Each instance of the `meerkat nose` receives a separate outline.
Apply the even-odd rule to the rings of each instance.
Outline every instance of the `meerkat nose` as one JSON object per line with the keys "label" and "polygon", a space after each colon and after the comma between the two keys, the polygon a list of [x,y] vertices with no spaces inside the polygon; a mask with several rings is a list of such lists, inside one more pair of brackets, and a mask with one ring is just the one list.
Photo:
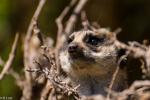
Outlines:
{"label": "meerkat nose", "polygon": [[71,43],[68,47],[68,52],[71,53],[76,52],[78,48],[78,45],[75,43]]}

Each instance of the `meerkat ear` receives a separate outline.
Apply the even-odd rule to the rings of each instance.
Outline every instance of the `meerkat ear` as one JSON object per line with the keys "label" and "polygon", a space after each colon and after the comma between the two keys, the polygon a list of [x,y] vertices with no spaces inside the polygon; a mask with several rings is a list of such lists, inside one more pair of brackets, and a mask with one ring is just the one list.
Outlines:
{"label": "meerkat ear", "polygon": [[[117,63],[124,54],[125,56],[126,50],[125,49],[118,49],[117,52]],[[119,68],[124,68],[126,66],[127,62],[127,57],[126,57],[122,59],[119,66],[121,67]]]}

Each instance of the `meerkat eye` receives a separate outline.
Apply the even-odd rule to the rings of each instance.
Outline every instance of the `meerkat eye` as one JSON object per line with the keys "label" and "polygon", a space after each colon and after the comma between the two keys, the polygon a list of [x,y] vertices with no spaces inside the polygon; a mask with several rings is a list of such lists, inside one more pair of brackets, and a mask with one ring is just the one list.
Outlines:
{"label": "meerkat eye", "polygon": [[95,46],[98,45],[98,44],[103,42],[104,40],[104,38],[100,38],[95,36],[88,36],[87,40],[86,41],[87,43]]}
{"label": "meerkat eye", "polygon": [[74,35],[72,34],[68,37],[67,42],[68,44],[72,42],[74,39]]}
{"label": "meerkat eye", "polygon": [[74,36],[70,36],[67,41],[68,43],[68,44],[72,42],[74,38]]}
{"label": "meerkat eye", "polygon": [[74,40],[70,38],[66,41],[69,43],[70,43]]}

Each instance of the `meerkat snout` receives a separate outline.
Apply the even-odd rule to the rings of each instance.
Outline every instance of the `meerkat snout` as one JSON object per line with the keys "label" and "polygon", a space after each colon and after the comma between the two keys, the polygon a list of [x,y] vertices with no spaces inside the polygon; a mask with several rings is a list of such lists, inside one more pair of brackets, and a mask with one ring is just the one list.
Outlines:
{"label": "meerkat snout", "polygon": [[71,53],[76,53],[74,52],[78,51],[79,47],[77,43],[72,43],[68,45],[68,52]]}

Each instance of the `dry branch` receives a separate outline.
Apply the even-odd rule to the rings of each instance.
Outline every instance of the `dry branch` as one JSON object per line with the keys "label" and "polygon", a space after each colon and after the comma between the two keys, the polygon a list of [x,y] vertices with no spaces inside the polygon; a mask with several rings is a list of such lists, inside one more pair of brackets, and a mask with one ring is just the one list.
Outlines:
{"label": "dry branch", "polygon": [[62,22],[64,18],[68,13],[72,6],[74,6],[77,1],[78,0],[71,0],[70,4],[67,6],[65,8],[60,15],[56,20],[57,28],[58,26],[57,38],[57,42],[58,42],[61,34],[63,34],[63,30],[64,32],[63,27],[63,26]]}
{"label": "dry branch", "polygon": [[126,49],[126,50],[128,54],[128,56],[130,56],[134,58],[143,59],[146,64],[146,70],[147,72],[146,73],[147,77],[150,77],[150,64],[149,66],[150,60],[149,61],[150,57],[149,55],[150,53],[150,47],[149,46],[145,46],[136,42],[130,42],[128,46],[127,44],[120,42],[122,41],[118,41],[116,38],[115,43],[115,45],[119,48]]}
{"label": "dry branch", "polygon": [[118,62],[115,72],[113,74],[112,79],[108,88],[108,91],[106,99],[107,100],[111,99],[110,98],[111,93],[113,85],[115,84],[115,80],[120,69],[120,65],[121,61],[124,61],[122,60],[126,59],[127,55],[122,55],[124,56],[121,56]]}
{"label": "dry branch", "polygon": [[18,42],[19,36],[18,32],[15,37],[15,39],[13,43],[11,51],[9,55],[9,57],[6,63],[5,64],[3,69],[0,75],[0,79],[1,81],[6,73],[7,75],[7,73],[11,66],[13,62],[16,55],[17,44]]}
{"label": "dry branch", "polygon": [[79,15],[84,6],[88,0],[79,0],[79,2],[75,8],[72,14],[67,22],[67,24],[65,28],[65,32],[68,36],[72,31],[73,27],[75,24],[77,20],[77,15]]}
{"label": "dry branch", "polygon": [[30,46],[31,42],[30,44],[32,38],[34,27],[35,29],[34,25],[36,24],[36,20],[37,21],[41,11],[46,1],[47,0],[40,0],[36,10],[32,18],[29,26],[27,32],[24,43],[24,63],[25,69],[24,67],[25,71],[25,79],[26,77],[24,85],[23,92],[22,100],[31,100],[32,96],[32,84],[33,86],[32,82],[32,78],[31,73],[27,72],[26,69],[30,68],[28,67],[32,65],[29,64],[33,61],[29,61],[31,60],[31,56],[30,58],[31,54],[29,57],[30,51]]}
{"label": "dry branch", "polygon": [[40,0],[37,8],[32,18],[29,26],[27,32],[25,39],[24,46],[24,61],[25,67],[26,69],[28,65],[25,64],[29,61],[26,59],[28,59],[29,45],[32,35],[32,32],[34,28],[34,26],[36,22],[43,7],[46,1],[47,0]]}
{"label": "dry branch", "polygon": [[[79,96],[77,92],[78,85],[77,87],[74,87],[70,84],[68,84],[65,82],[64,81],[59,75],[57,72],[56,67],[56,63],[54,58],[52,56],[54,55],[50,55],[50,56],[46,58],[50,59],[51,62],[48,67],[43,67],[41,66],[41,69],[30,69],[27,71],[32,72],[39,73],[45,76],[48,80],[47,84],[45,88],[42,93],[41,98],[41,100],[43,100],[43,98],[45,98],[44,100],[47,98],[49,98],[48,95],[48,94],[52,94],[52,89],[56,90],[54,91],[56,92],[60,92],[58,93],[62,95],[62,98],[64,98],[64,96],[65,96],[77,99],[79,98]],[[60,96],[55,94],[57,93],[53,93],[56,95],[51,95],[50,99],[51,98],[53,98],[53,96],[56,96],[57,99],[57,96]],[[42,64],[38,64],[40,65]],[[60,91],[57,91],[58,90]]]}

